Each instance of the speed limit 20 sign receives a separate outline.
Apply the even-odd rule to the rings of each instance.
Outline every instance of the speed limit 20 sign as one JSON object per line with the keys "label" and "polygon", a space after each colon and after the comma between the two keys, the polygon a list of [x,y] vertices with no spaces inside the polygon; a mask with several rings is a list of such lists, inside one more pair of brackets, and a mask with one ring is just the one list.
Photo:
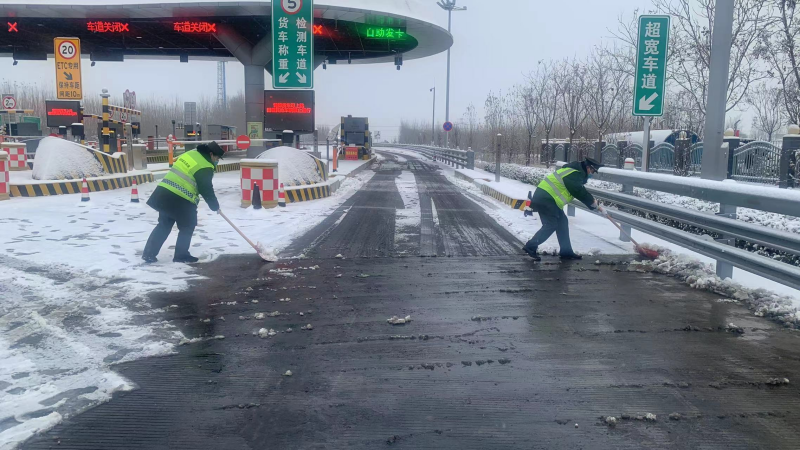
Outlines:
{"label": "speed limit 20 sign", "polygon": [[16,110],[17,108],[17,102],[14,96],[9,94],[4,94],[2,97],[2,105],[3,109],[8,110]]}
{"label": "speed limit 20 sign", "polygon": [[82,80],[81,73],[80,40],[77,38],[54,38],[56,74],[56,90],[58,99],[78,100],[82,99]]}

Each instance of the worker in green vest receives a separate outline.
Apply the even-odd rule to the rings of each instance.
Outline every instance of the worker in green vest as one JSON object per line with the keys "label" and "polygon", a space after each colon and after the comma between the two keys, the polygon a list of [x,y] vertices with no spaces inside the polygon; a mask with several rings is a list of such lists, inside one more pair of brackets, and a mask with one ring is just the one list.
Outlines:
{"label": "worker in green vest", "polygon": [[568,219],[563,210],[564,206],[576,198],[592,210],[599,208],[596,199],[584,188],[589,178],[603,166],[598,162],[587,157],[584,161],[577,161],[566,165],[546,177],[538,186],[531,200],[531,209],[539,214],[543,226],[535,235],[522,249],[536,261],[542,260],[538,254],[538,247],[543,243],[555,232],[557,236],[560,248],[560,258],[566,260],[579,260],[583,257],[573,252],[570,240]]}
{"label": "worker in green vest", "polygon": [[158,224],[150,235],[141,258],[147,263],[157,263],[157,256],[176,222],[179,230],[173,261],[181,263],[195,263],[199,260],[189,253],[190,246],[194,230],[197,224],[197,208],[201,195],[212,211],[219,211],[220,207],[214,192],[212,181],[216,166],[224,155],[224,151],[215,141],[208,144],[201,144],[194,150],[186,152],[174,163],[172,168],[152,194],[147,203],[151,207],[159,212]]}

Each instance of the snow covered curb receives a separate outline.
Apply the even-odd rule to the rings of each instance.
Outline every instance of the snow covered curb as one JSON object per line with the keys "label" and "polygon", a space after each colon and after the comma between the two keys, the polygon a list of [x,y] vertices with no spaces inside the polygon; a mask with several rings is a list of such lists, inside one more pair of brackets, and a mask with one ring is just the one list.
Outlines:
{"label": "snow covered curb", "polygon": [[[35,197],[52,196],[81,193],[82,180],[46,181],[32,181],[22,183],[12,182],[10,186],[10,191],[11,197]],[[86,179],[90,192],[98,192],[107,191],[131,187],[134,180],[139,185],[156,181],[153,174],[147,171],[133,171],[128,174],[114,175]]]}
{"label": "snow covered curb", "polygon": [[673,276],[682,280],[692,288],[706,290],[743,303],[759,317],[767,317],[781,323],[787,327],[800,328],[800,313],[794,305],[791,297],[782,296],[763,288],[750,289],[730,279],[723,280],[717,276],[712,266],[689,256],[677,253],[665,248],[654,246],[647,246],[659,251],[661,256],[654,261],[632,262],[629,266],[629,271],[652,272]]}

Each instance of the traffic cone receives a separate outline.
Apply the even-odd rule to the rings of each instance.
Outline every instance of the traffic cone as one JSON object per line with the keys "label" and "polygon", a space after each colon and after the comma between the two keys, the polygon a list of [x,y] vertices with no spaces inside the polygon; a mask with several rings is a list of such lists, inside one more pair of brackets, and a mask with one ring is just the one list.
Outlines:
{"label": "traffic cone", "polygon": [[283,183],[280,184],[278,203],[278,207],[286,207],[285,191]]}
{"label": "traffic cone", "polygon": [[85,177],[84,177],[82,181],[81,194],[81,202],[86,202],[90,201],[88,183]]}
{"label": "traffic cone", "polygon": [[139,203],[138,185],[137,184],[136,180],[134,179],[133,181],[131,195],[131,203]]}
{"label": "traffic cone", "polygon": [[258,184],[255,184],[252,199],[252,205],[255,210],[259,210],[262,209],[262,203],[260,191]]}

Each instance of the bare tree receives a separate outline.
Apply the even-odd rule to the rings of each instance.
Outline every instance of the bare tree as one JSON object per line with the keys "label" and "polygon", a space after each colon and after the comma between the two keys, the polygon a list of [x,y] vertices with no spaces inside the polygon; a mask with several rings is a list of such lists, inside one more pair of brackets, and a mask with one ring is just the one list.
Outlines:
{"label": "bare tree", "polygon": [[[671,38],[671,46],[674,56],[668,66],[671,73],[671,79],[680,87],[682,95],[686,95],[694,103],[704,120],[708,90],[711,46],[711,33],[716,0],[652,0],[656,10],[673,16],[676,26],[676,31]],[[765,76],[758,63],[759,53],[757,44],[761,39],[769,22],[767,3],[772,0],[733,0],[735,4],[735,11],[729,76],[727,90],[727,111],[734,109],[743,100],[752,84]]]}
{"label": "bare tree", "polygon": [[750,92],[746,98],[747,103],[754,109],[755,117],[754,115],[752,127],[758,133],[758,137],[771,142],[774,136],[782,127],[784,123],[784,117],[782,109],[783,96],[780,89],[768,87],[765,82],[754,87]]}
{"label": "bare tree", "polygon": [[761,34],[761,53],[769,63],[771,69],[768,73],[771,78],[777,78],[781,86],[782,107],[789,122],[796,124],[800,122],[800,70],[798,58],[798,41],[800,37],[800,18],[797,9],[797,0],[772,0],[772,13],[773,17],[772,26],[769,33]]}
{"label": "bare tree", "polygon": [[602,47],[595,49],[589,59],[588,68],[587,98],[588,102],[587,106],[589,118],[597,133],[598,141],[602,141],[604,136],[611,126],[615,115],[618,111],[617,104],[621,102],[623,95],[627,95],[626,86],[630,78],[625,71],[621,70],[616,59],[610,51]]}
{"label": "bare tree", "polygon": [[467,126],[467,148],[475,148],[475,141],[474,139],[476,130],[478,126],[478,122],[477,111],[474,104],[470,103],[466,110],[464,114],[463,119]]}
{"label": "bare tree", "polygon": [[527,143],[525,151],[525,165],[529,166],[531,163],[532,147],[536,129],[537,122],[536,111],[536,99],[534,95],[533,86],[529,85],[515,86],[514,91],[514,111],[517,117],[519,117],[526,131]]}
{"label": "bare tree", "polygon": [[495,151],[496,134],[500,132],[503,122],[503,115],[504,117],[502,94],[496,95],[490,91],[485,102],[485,122],[488,129],[491,134],[491,152]]}
{"label": "bare tree", "polygon": [[[558,106],[560,95],[559,85],[556,81],[556,67],[554,63],[539,61],[536,72],[529,74],[527,78],[532,90],[534,101],[533,105],[535,110],[535,115],[544,130],[545,136],[545,144],[546,148],[550,149],[550,138],[555,126],[558,115],[559,108]],[[552,153],[543,156],[546,160],[548,164],[553,157]]]}
{"label": "bare tree", "polygon": [[559,64],[555,79],[561,95],[560,96],[564,114],[568,128],[570,144],[572,144],[579,127],[583,124],[588,114],[588,109],[586,105],[587,79],[585,66],[576,60],[571,61],[565,60]]}

